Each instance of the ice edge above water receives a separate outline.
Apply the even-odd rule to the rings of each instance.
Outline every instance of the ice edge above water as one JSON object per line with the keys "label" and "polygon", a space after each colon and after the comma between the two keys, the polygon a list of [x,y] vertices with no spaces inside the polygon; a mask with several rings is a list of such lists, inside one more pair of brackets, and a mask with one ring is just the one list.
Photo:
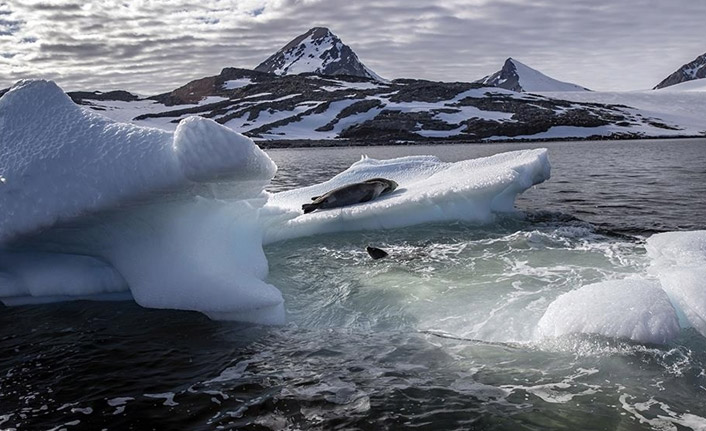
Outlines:
{"label": "ice edge above water", "polygon": [[[363,159],[326,183],[272,195],[263,191],[277,169],[271,159],[249,139],[210,120],[193,116],[181,121],[174,134],[111,121],[75,105],[52,81],[23,81],[15,86],[0,99],[0,173],[5,180],[0,187],[0,242],[5,244],[0,250],[0,300],[13,305],[71,299],[112,298],[128,292],[143,307],[198,310],[214,318],[273,324],[284,322],[283,300],[279,290],[265,282],[268,270],[262,244],[325,232],[409,226],[420,223],[451,220],[490,221],[494,212],[512,211],[516,195],[550,177],[550,167],[545,149],[512,152],[475,160],[445,163],[432,156],[410,157],[388,160]],[[401,187],[383,200],[303,215],[301,204],[339,185],[380,176],[396,180]]]}

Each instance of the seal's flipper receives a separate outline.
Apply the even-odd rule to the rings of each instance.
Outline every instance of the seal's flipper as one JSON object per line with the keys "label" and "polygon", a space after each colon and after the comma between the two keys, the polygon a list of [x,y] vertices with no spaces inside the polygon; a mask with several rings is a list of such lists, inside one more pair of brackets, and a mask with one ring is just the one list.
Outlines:
{"label": "seal's flipper", "polygon": [[322,196],[314,196],[316,197],[312,197],[311,200],[314,201],[315,201],[321,197]]}
{"label": "seal's flipper", "polygon": [[315,210],[320,206],[316,204],[303,204],[302,206],[302,210],[303,210],[305,214],[309,213]]}

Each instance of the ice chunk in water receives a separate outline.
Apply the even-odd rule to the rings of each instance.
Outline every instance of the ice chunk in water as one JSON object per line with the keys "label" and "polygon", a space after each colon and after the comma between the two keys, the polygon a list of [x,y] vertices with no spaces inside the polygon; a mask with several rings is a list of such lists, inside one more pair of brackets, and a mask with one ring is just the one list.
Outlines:
{"label": "ice chunk in water", "polygon": [[558,297],[547,309],[537,326],[537,334],[539,338],[548,337],[556,337],[574,333],[597,334],[609,337],[626,338],[639,342],[654,343],[666,343],[678,335],[680,329],[676,313],[664,291],[655,282],[639,279],[625,279],[608,281],[587,285]]}

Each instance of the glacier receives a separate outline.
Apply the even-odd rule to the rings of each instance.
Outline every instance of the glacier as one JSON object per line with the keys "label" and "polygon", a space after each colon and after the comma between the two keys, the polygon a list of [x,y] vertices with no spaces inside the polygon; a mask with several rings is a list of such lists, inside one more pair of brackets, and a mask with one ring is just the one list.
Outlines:
{"label": "glacier", "polygon": [[[115,122],[74,104],[58,86],[50,81],[21,81],[0,99],[0,216],[0,299],[6,306],[76,299],[133,299],[143,307],[194,310],[213,318],[267,324],[282,324],[285,317],[282,295],[277,288],[266,282],[268,267],[262,244],[326,232],[408,226],[420,223],[452,220],[491,221],[497,212],[512,211],[516,195],[551,176],[546,149],[518,151],[448,164],[428,155],[387,160],[364,159],[325,183],[276,194],[264,192],[276,172],[276,165],[253,141],[211,120],[188,116],[171,132]],[[302,215],[301,205],[312,197],[343,184],[383,175],[400,183],[398,191],[374,202]]]}

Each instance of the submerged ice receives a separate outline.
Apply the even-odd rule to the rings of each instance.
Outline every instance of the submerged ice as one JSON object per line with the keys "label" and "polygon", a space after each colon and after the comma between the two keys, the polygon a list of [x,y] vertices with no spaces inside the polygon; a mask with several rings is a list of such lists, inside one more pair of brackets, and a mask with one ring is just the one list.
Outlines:
{"label": "submerged ice", "polygon": [[[445,163],[431,156],[382,160],[365,159],[324,184],[272,195],[263,191],[277,170],[272,160],[249,139],[205,118],[191,117],[181,121],[174,133],[117,123],[76,106],[54,83],[46,81],[21,81],[0,99],[0,207],[0,298],[6,305],[89,298],[116,298],[125,293],[145,307],[198,310],[214,318],[276,324],[284,321],[283,301],[279,290],[265,281],[268,271],[262,244],[322,232],[408,226],[425,222],[454,220],[489,221],[495,211],[511,211],[516,195],[549,177],[550,168],[545,149],[520,151],[455,163]],[[401,186],[395,193],[374,202],[302,215],[301,204],[339,185],[381,176],[396,180]]]}

